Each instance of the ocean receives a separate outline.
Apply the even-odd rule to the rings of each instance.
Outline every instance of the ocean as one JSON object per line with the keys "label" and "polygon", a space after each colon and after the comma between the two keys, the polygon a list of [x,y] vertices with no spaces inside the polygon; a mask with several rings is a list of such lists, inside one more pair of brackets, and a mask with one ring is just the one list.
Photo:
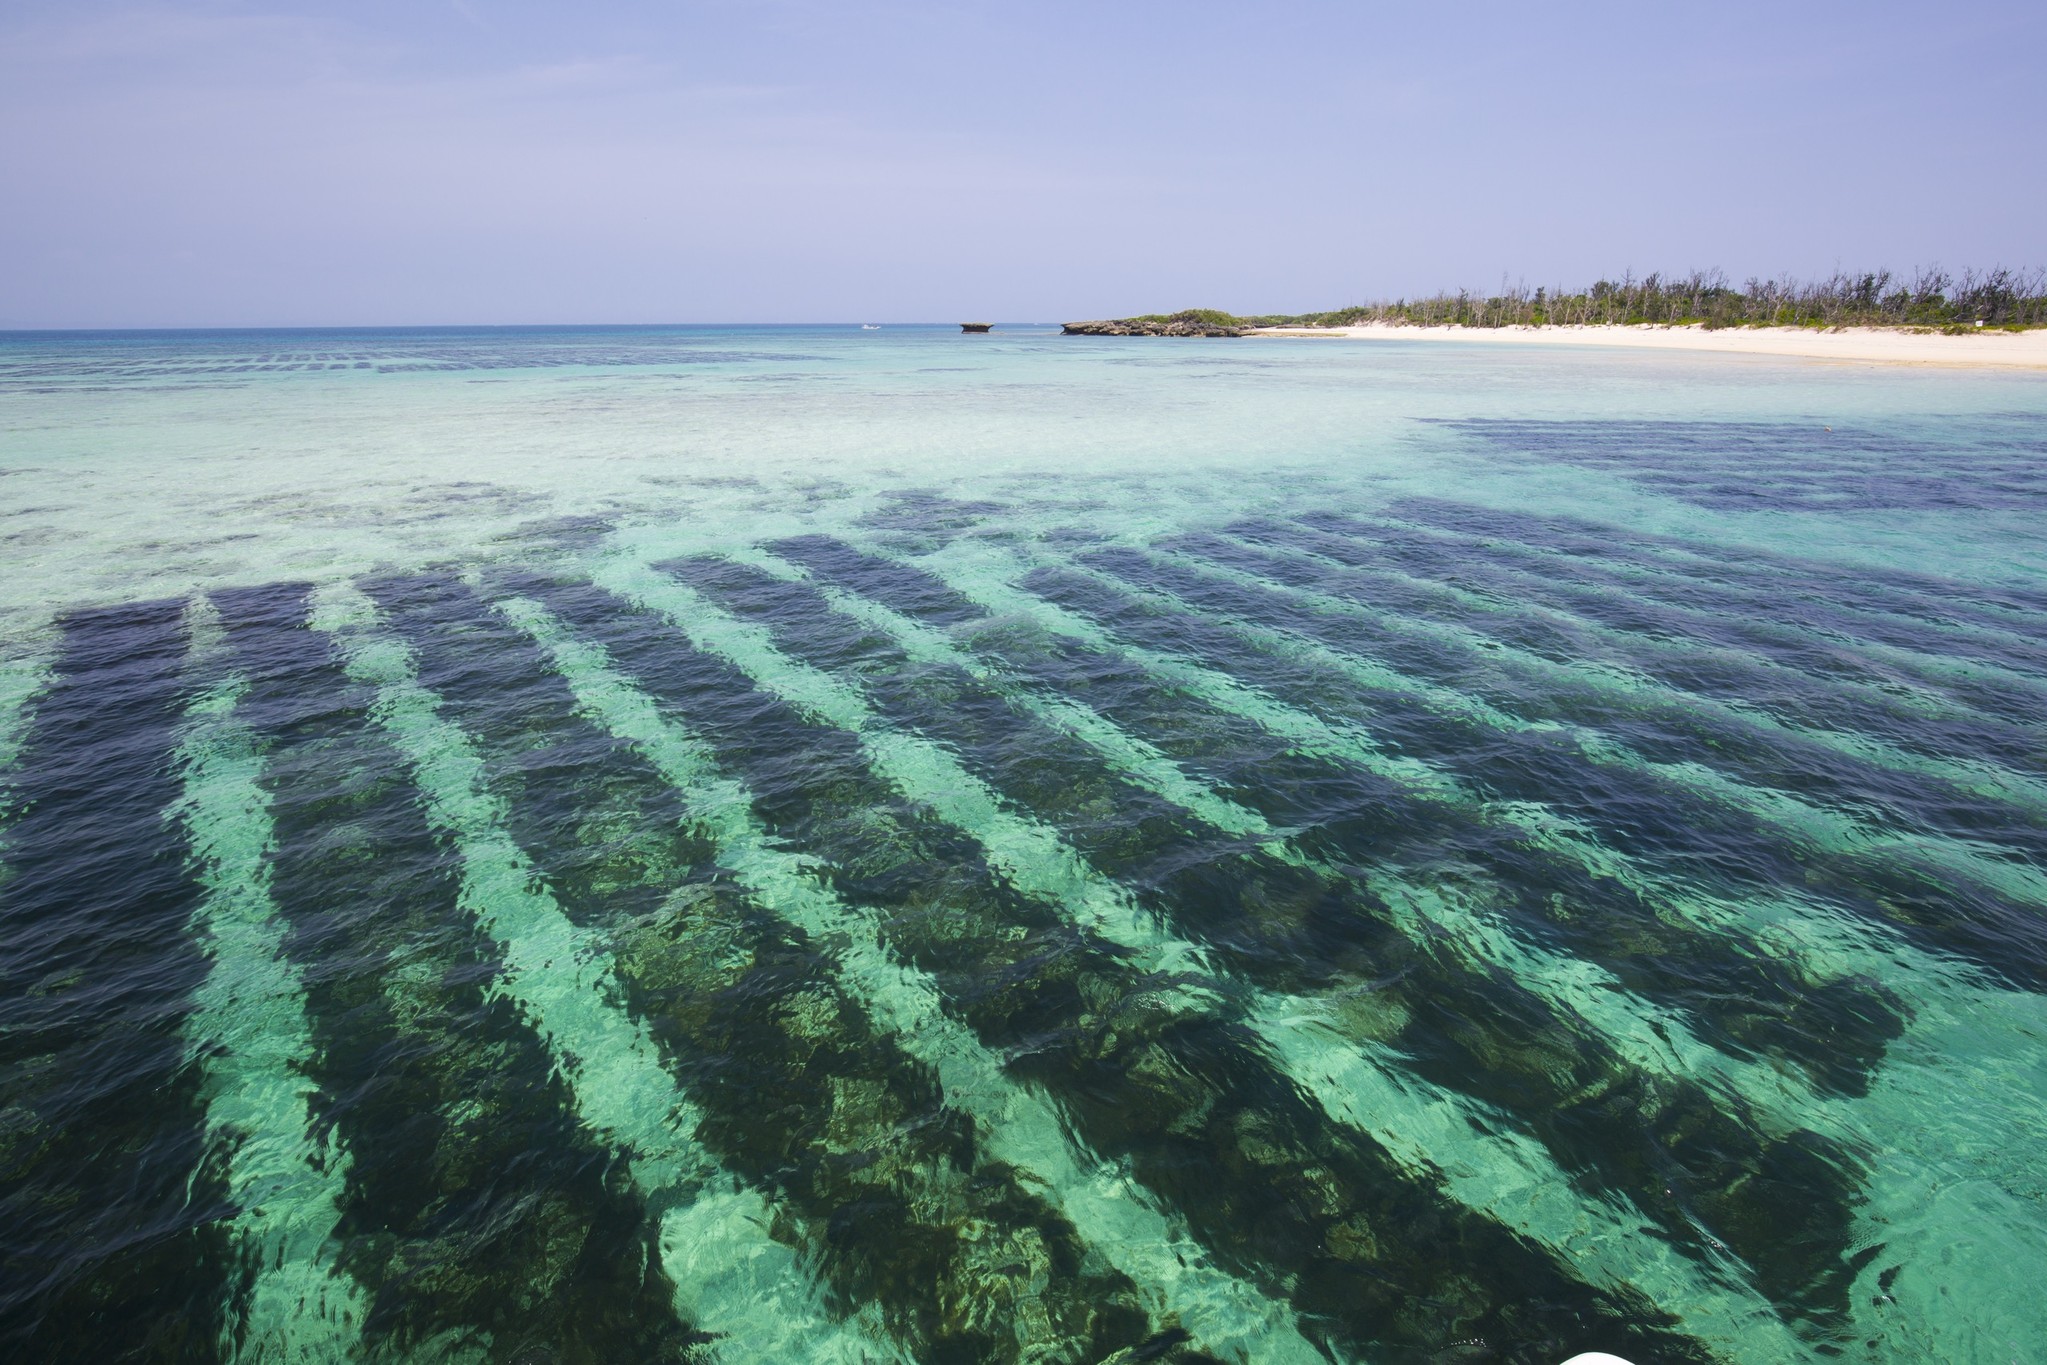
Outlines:
{"label": "ocean", "polygon": [[1071,338],[1021,323],[970,337],[951,327],[764,326],[0,334],[0,1350],[18,1361],[719,1361],[1555,1363],[1586,1349],[1652,1362],[2005,1362],[2036,1357],[2047,1327],[2047,379],[2022,373],[1473,343]]}

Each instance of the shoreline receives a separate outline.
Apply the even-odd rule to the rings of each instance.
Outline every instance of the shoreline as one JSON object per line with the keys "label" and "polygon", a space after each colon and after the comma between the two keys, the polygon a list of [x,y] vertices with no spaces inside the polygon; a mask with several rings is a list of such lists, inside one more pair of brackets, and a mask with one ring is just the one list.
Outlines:
{"label": "shoreline", "polygon": [[1486,343],[1624,347],[1870,363],[2047,370],[2047,329],[1954,336],[1938,333],[1864,327],[1827,331],[1805,328],[1762,328],[1732,327],[1709,331],[1697,326],[1659,325],[1569,325],[1481,327],[1373,323],[1339,327],[1249,327],[1241,334],[1248,337],[1354,340],[1459,340]]}

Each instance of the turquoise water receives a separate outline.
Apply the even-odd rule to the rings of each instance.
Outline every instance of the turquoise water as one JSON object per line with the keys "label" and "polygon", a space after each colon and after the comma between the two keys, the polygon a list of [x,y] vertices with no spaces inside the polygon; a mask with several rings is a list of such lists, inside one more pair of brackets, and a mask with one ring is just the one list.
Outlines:
{"label": "turquoise water", "polygon": [[1067,338],[1039,329],[761,327],[0,336],[0,1341],[22,1359],[540,1362],[718,1360],[1553,1362],[1591,1348],[1649,1361],[2013,1361],[2047,1336],[2047,635],[2047,380],[2021,375],[1532,346]]}

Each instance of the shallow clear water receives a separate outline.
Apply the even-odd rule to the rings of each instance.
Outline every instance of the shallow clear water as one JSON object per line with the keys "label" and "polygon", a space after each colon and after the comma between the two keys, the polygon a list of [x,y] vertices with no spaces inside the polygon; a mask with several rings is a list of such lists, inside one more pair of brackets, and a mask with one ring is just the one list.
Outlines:
{"label": "shallow clear water", "polygon": [[31,1359],[629,1361],[683,1359],[1554,1361],[1588,1348],[1649,1360],[2010,1361],[2047,1336],[2047,555],[2047,384],[2032,376],[1468,344],[1065,339],[1038,331],[768,327],[0,336],[0,1342]]}

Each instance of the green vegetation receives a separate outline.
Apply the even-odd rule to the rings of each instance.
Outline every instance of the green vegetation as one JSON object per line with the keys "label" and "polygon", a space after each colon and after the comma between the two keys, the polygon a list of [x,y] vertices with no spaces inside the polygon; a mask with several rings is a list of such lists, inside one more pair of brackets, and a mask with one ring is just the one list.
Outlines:
{"label": "green vegetation", "polygon": [[1579,291],[1506,285],[1487,297],[1464,290],[1419,298],[1367,303],[1323,313],[1240,317],[1207,308],[1131,319],[1135,323],[1188,323],[1219,327],[1334,326],[1373,323],[1488,327],[1562,325],[1700,325],[1708,329],[1741,326],[1817,327],[1880,326],[1959,332],[1993,328],[2014,330],[2047,326],[2047,271],[1965,270],[1959,276],[1935,268],[1918,270],[1909,280],[1890,271],[1839,273],[1820,281],[1750,279],[1737,289],[1718,271],[1601,281]]}
{"label": "green vegetation", "polygon": [[1176,323],[1215,327],[1236,327],[1274,325],[1281,321],[1292,321],[1292,319],[1271,319],[1264,317],[1241,318],[1221,310],[1209,309],[1187,309],[1171,314],[1157,314],[1145,315],[1125,320],[1133,323],[1172,324]]}

